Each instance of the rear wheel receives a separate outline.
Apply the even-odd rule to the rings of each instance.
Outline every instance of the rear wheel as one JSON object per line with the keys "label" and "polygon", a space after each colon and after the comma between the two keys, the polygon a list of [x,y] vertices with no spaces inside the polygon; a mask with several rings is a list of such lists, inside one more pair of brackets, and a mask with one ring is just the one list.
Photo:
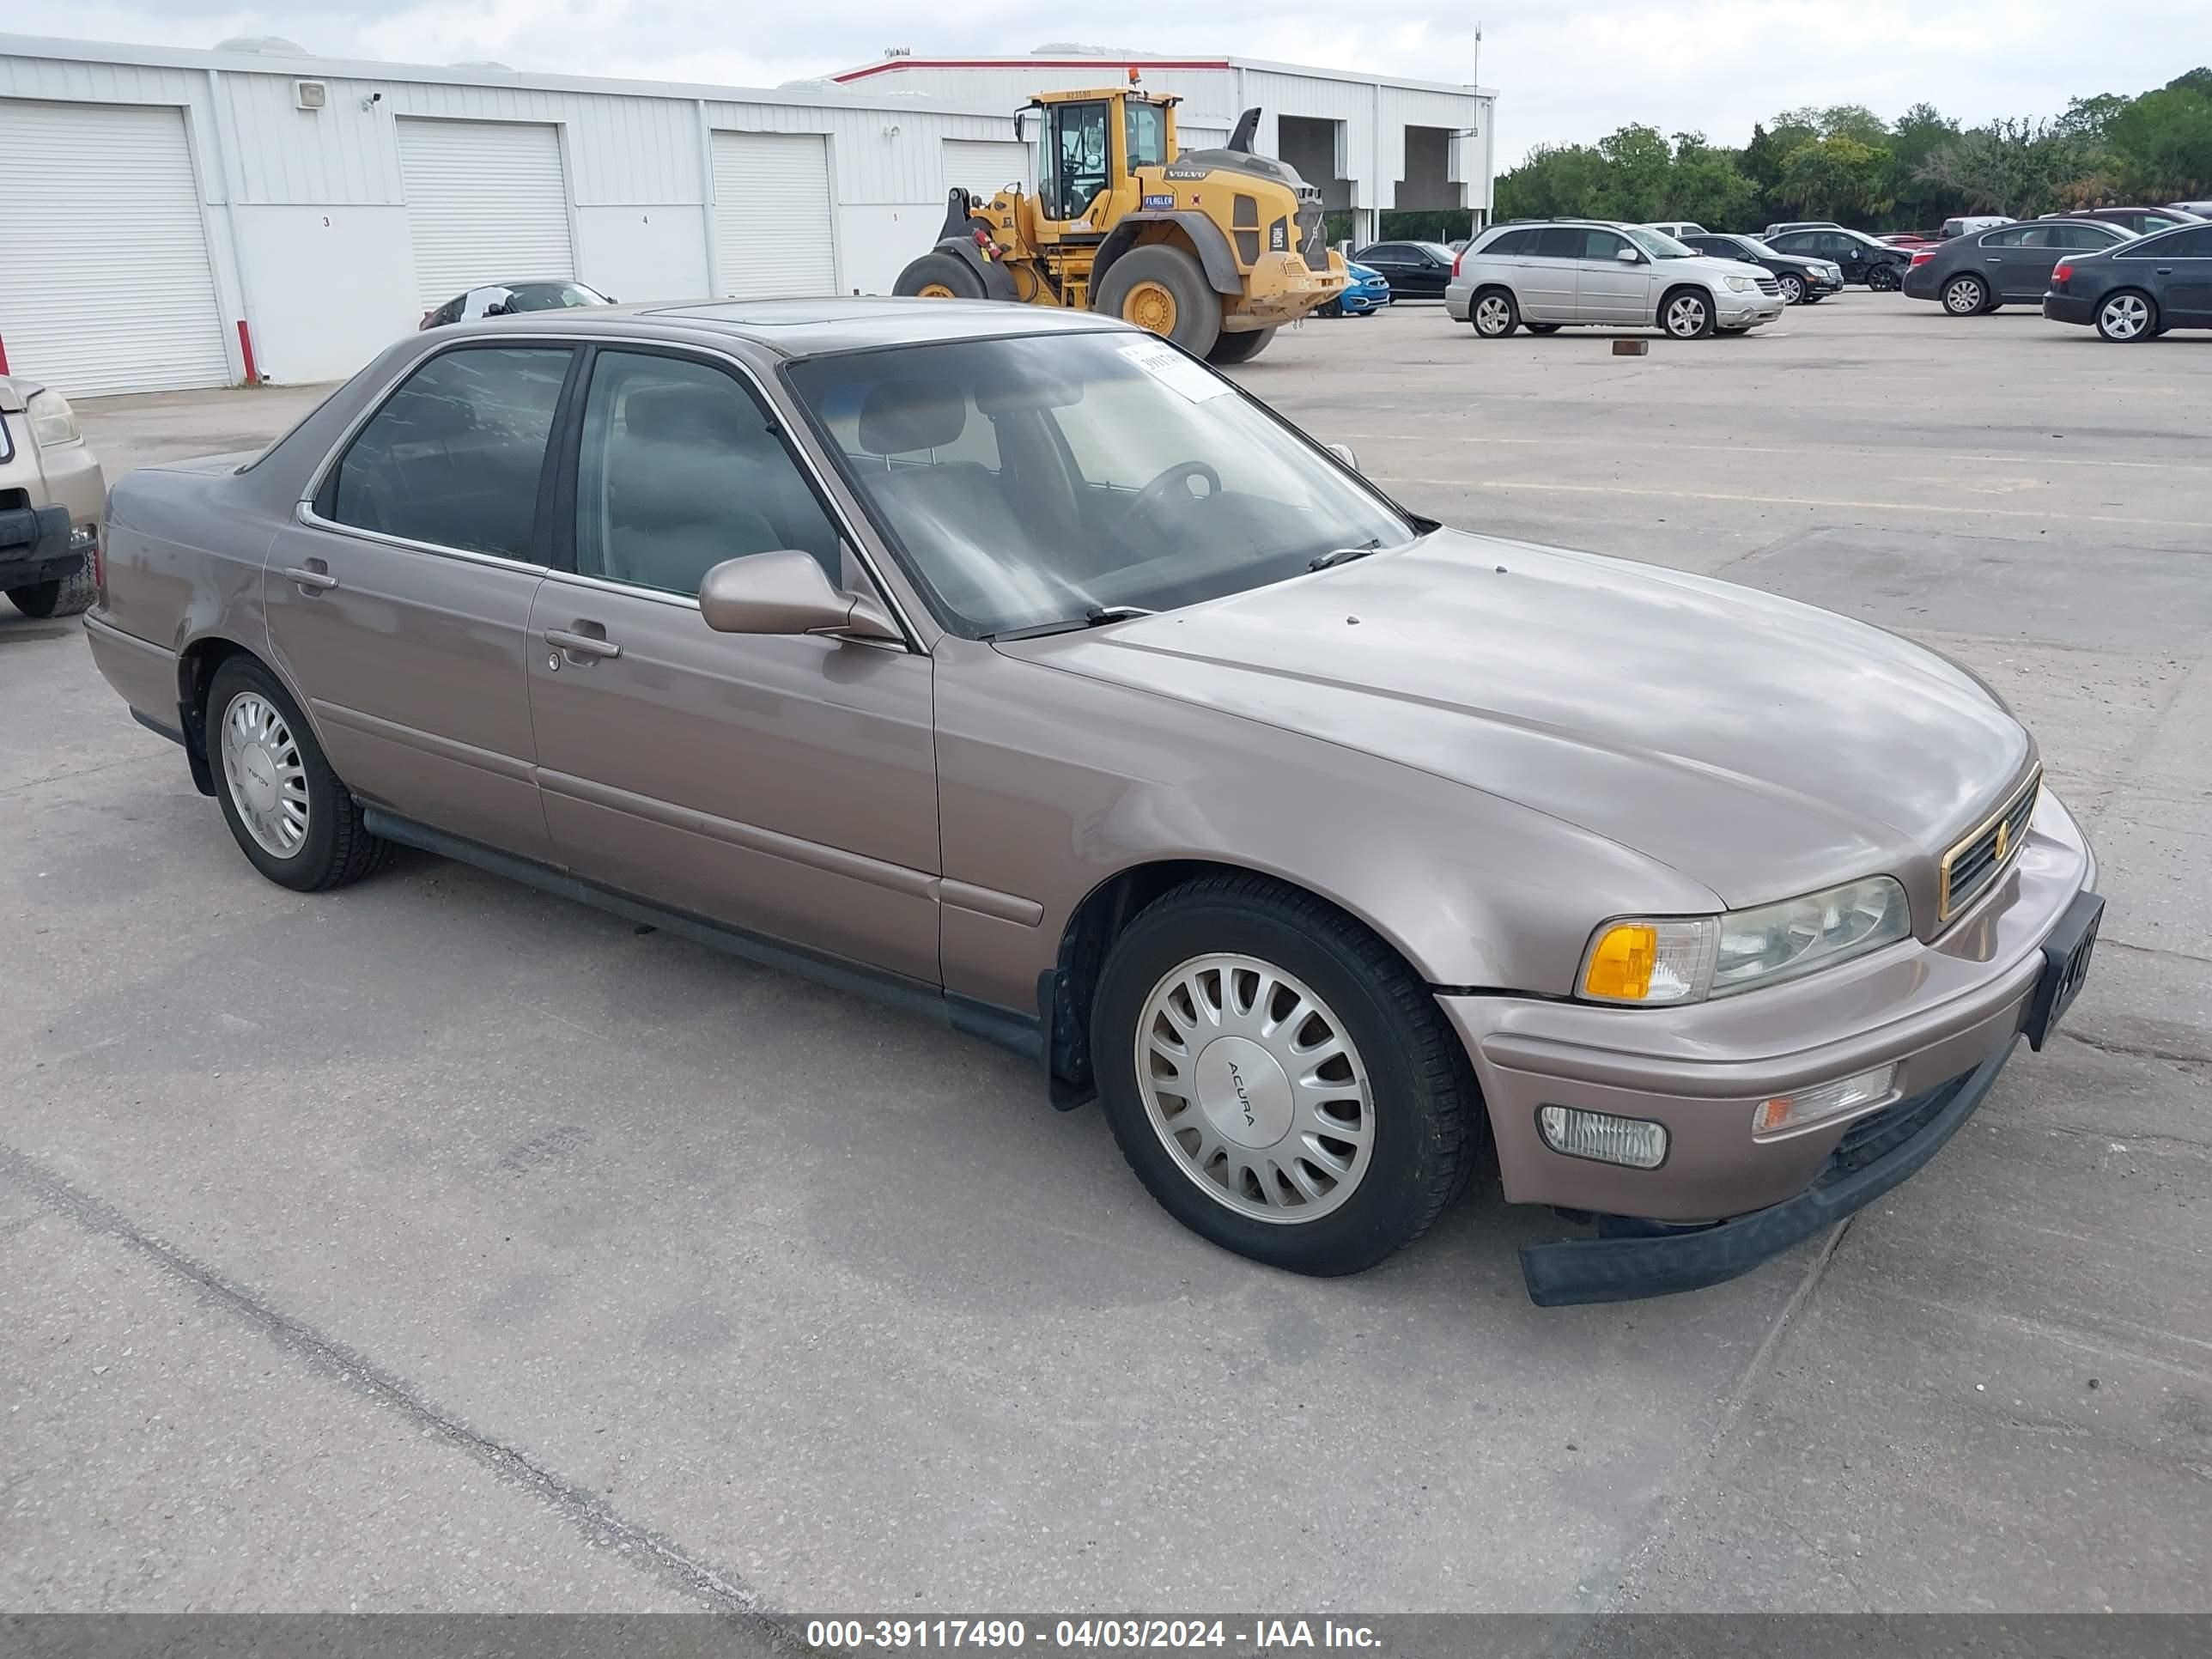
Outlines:
{"label": "rear wheel", "polygon": [[1716,331],[1711,297],[1701,289],[1684,288],[1670,291],[1662,301],[1659,313],[1660,325],[1672,337],[1686,340],[1708,337]]}
{"label": "rear wheel", "polygon": [[367,832],[359,804],[331,770],[305,719],[274,674],[253,658],[236,655],[219,666],[209,690],[204,716],[204,740],[224,817],[244,854],[267,878],[298,891],[317,891],[347,884],[373,872],[383,862],[391,845]]}
{"label": "rear wheel", "polygon": [[97,595],[88,562],[66,576],[6,590],[9,599],[15,608],[27,617],[43,619],[80,613],[89,607]]}
{"label": "rear wheel", "polygon": [[1968,316],[1978,314],[1990,307],[1990,295],[1988,287],[1979,276],[1969,273],[1955,276],[1946,283],[1942,290],[1942,303],[1947,312],[1955,316]]}
{"label": "rear wheel", "polygon": [[1427,988],[1373,933],[1316,898],[1257,877],[1224,876],[1194,881],[1144,910],[1115,943],[1103,967],[1092,1016],[1093,1049],[1108,1121],[1130,1166],[1168,1213],[1212,1243],[1266,1263],[1313,1275],[1342,1275],[1370,1267],[1422,1233],[1465,1188],[1480,1135],[1480,1104],[1464,1055]]}
{"label": "rear wheel", "polygon": [[1207,361],[1217,365],[1227,366],[1249,362],[1266,349],[1276,334],[1274,327],[1258,330],[1221,333],[1206,356]]}
{"label": "rear wheel", "polygon": [[2163,331],[2154,303],[2148,295],[2135,290],[2122,290],[2109,295],[2099,304],[2094,326],[2102,338],[2117,343],[2131,343],[2150,337]]}
{"label": "rear wheel", "polygon": [[1802,278],[1794,273],[1785,271],[1778,277],[1781,295],[1786,304],[1794,305],[1803,303],[1806,298],[1806,289]]}
{"label": "rear wheel", "polygon": [[894,294],[907,297],[981,299],[987,296],[982,279],[968,263],[958,256],[941,252],[931,252],[912,261],[902,272],[894,285]]}
{"label": "rear wheel", "polygon": [[1477,294],[1470,305],[1469,320],[1477,335],[1485,338],[1504,338],[1513,333],[1520,323],[1517,305],[1510,291],[1501,289],[1491,289]]}
{"label": "rear wheel", "polygon": [[1155,243],[1135,248],[1116,258],[1094,291],[1093,308],[1167,337],[1187,350],[1204,356],[1211,352],[1220,336],[1220,298],[1208,284],[1196,258],[1179,247]]}

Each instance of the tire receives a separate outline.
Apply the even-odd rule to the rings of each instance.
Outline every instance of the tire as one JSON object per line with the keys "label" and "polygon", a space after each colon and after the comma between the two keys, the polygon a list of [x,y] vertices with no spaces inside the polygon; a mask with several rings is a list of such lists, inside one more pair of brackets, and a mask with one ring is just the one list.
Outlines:
{"label": "tire", "polygon": [[1093,292],[1092,309],[1150,329],[1197,356],[1207,356],[1220,336],[1220,298],[1209,285],[1196,258],[1179,247],[1154,242],[1132,250],[1116,259]]}
{"label": "tire", "polygon": [[1498,287],[1478,291],[1469,302],[1468,320],[1478,336],[1490,340],[1509,337],[1521,324],[1516,301],[1510,290]]}
{"label": "tire", "polygon": [[[276,678],[257,659],[243,655],[229,658],[216,670],[207,696],[204,731],[207,755],[224,817],[245,856],[267,879],[295,890],[312,893],[346,885],[372,872],[385,862],[392,845],[368,833],[359,804],[329,766],[310,726]],[[251,739],[226,748],[226,729],[234,720]]]}
{"label": "tire", "polygon": [[1778,282],[1781,290],[1781,296],[1787,306],[1806,303],[1807,291],[1802,279],[1795,274],[1785,271],[1778,276]]}
{"label": "tire", "polygon": [[[1356,921],[1317,898],[1260,877],[1226,874],[1191,882],[1142,911],[1110,947],[1093,1005],[1092,1042],[1103,1110],[1129,1166],[1166,1212],[1211,1243],[1272,1266],[1322,1277],[1358,1273],[1382,1261],[1425,1231],[1463,1191],[1474,1165],[1484,1119],[1467,1056],[1424,985],[1396,953]],[[1343,1097],[1294,1103],[1289,1068],[1342,1084]],[[1332,1035],[1343,1052],[1310,1063],[1297,1054],[1298,1038],[1310,1053]],[[1223,1030],[1202,1043],[1172,1040],[1218,1018]],[[1358,1129],[1365,1139],[1332,1137],[1329,1128]],[[1192,1079],[1189,1097],[1168,1085]],[[1313,1012],[1293,1018],[1298,1000]]]}
{"label": "tire", "polygon": [[68,575],[7,590],[8,599],[26,617],[40,619],[78,614],[90,607],[97,594],[88,561]]}
{"label": "tire", "polygon": [[1316,309],[1315,315],[1324,318],[1340,318],[1347,315],[1340,300],[1331,299]]}
{"label": "tire", "polygon": [[1867,286],[1874,291],[1894,291],[1900,287],[1900,279],[1897,267],[1893,264],[1884,264],[1871,267],[1867,275]]}
{"label": "tire", "polygon": [[933,250],[908,264],[894,283],[894,295],[905,297],[927,297],[983,300],[987,295],[982,278],[966,260],[954,254]]}
{"label": "tire", "polygon": [[1826,295],[1808,292],[1804,297],[1802,303],[1808,305],[1818,304],[1829,296]]}
{"label": "tire", "polygon": [[1261,330],[1221,333],[1206,356],[1207,361],[1216,365],[1229,366],[1249,362],[1264,351],[1275,336],[1276,329],[1272,327]]}
{"label": "tire", "polygon": [[1562,325],[1555,323],[1523,323],[1525,326],[1530,333],[1540,336],[1549,336],[1557,333]]}
{"label": "tire", "polygon": [[2148,294],[2135,289],[2119,289],[2100,301],[2095,316],[2095,326],[2100,337],[2112,343],[2130,343],[2154,337],[2165,329],[2155,302]]}
{"label": "tire", "polygon": [[1670,290],[1661,299],[1657,314],[1659,327],[1671,337],[1682,340],[1709,337],[1715,332],[1713,301],[1706,290],[1693,287],[1683,287]]}
{"label": "tire", "polygon": [[1953,277],[1945,283],[1941,296],[1943,307],[1948,314],[1960,317],[1978,315],[1990,307],[1991,295],[1987,283],[1978,274],[1966,273]]}

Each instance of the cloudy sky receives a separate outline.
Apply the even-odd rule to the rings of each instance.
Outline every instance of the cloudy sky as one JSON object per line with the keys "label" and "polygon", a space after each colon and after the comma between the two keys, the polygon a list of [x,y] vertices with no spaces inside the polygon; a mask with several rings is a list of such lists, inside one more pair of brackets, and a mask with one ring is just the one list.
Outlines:
{"label": "cloudy sky", "polygon": [[5,0],[0,27],[24,33],[198,46],[237,35],[282,34],[318,54],[432,63],[491,58],[520,69],[765,86],[855,65],[898,45],[927,54],[1015,53],[1070,37],[1142,51],[1212,52],[1376,70],[1498,88],[1500,164],[1536,143],[1589,140],[1632,119],[1741,143],[1755,119],[1794,106],[1856,101],[1889,118],[1923,98],[1972,123],[1997,115],[2057,113],[2071,94],[2138,91],[2212,58],[2212,6],[2204,0],[2012,0],[1994,9],[1981,0],[1463,0],[1449,7],[1413,0],[1385,9],[1401,21],[1328,0],[1217,0],[1190,10],[1132,5],[1127,26],[1075,26],[1051,9],[1005,0],[292,0],[276,5],[227,0]]}

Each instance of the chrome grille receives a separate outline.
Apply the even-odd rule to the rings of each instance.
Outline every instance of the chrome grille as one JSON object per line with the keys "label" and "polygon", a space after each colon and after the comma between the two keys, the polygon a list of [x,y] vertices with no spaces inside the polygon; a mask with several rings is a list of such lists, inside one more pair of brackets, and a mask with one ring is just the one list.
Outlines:
{"label": "chrome grille", "polygon": [[2024,843],[2040,786],[2040,769],[1992,815],[1943,855],[1939,885],[1939,920],[1948,921],[1995,882]]}
{"label": "chrome grille", "polygon": [[1772,276],[1763,275],[1756,278],[1760,293],[1771,296],[1778,295],[1781,291],[1779,282]]}

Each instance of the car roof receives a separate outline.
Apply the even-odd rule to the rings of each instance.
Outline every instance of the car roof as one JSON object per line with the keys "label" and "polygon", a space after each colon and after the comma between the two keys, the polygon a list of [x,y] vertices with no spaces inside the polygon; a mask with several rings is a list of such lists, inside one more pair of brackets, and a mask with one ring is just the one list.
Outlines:
{"label": "car roof", "polygon": [[689,333],[740,339],[784,356],[795,357],[888,346],[1066,331],[1131,331],[1132,325],[1099,313],[969,301],[868,296],[822,297],[762,300],[707,300],[573,308],[469,325],[470,333],[495,337],[510,324],[635,338],[641,323],[668,325]]}

